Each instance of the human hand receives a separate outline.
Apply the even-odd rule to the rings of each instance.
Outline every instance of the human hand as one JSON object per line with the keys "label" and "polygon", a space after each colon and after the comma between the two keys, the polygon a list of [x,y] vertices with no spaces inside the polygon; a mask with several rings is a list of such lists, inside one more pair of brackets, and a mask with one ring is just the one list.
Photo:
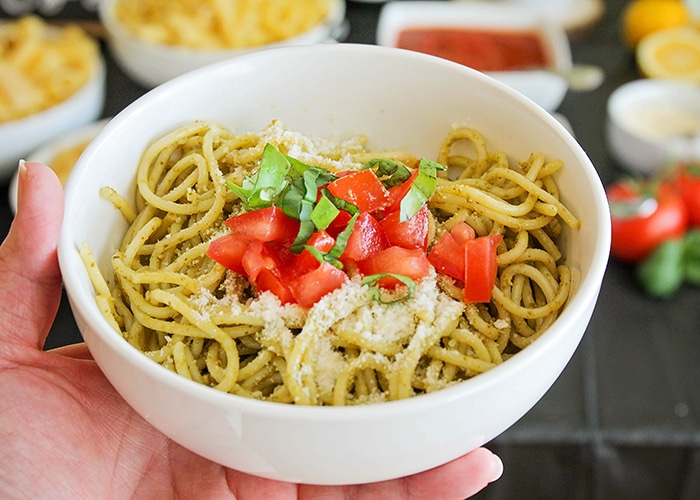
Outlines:
{"label": "human hand", "polygon": [[45,165],[26,163],[20,170],[18,188],[18,211],[8,235],[0,248],[0,433],[0,497],[7,498],[289,498],[465,498],[474,494],[499,477],[502,471],[500,459],[482,447],[444,466],[406,478],[366,485],[336,487],[288,484],[256,477],[220,466],[181,447],[152,427],[128,406],[103,375],[83,343],[45,352],[42,348],[61,299],[61,279],[56,250],[63,212],[63,196],[59,180]]}

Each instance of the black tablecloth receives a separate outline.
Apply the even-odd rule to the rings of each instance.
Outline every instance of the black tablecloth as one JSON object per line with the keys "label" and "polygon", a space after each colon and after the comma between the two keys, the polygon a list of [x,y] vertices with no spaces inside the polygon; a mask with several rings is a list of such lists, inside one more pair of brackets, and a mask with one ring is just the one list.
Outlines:
{"label": "black tablecloth", "polygon": [[[648,299],[638,289],[632,268],[613,260],[609,264],[596,310],[582,343],[565,371],[544,398],[516,425],[488,445],[502,456],[506,468],[501,480],[485,489],[477,498],[666,499],[700,499],[700,349],[700,289],[684,288],[673,300],[664,302]],[[620,13],[626,1],[610,0],[602,20],[584,35],[572,40],[574,62],[600,64],[608,77],[598,90],[588,93],[569,93],[558,111],[570,121],[575,135],[598,170],[604,183],[610,183],[624,174],[609,156],[604,131],[606,98],[618,85],[638,77],[633,55],[620,40]],[[107,100],[103,116],[112,116],[146,91],[128,79],[107,54],[108,70]],[[380,4],[347,2],[347,16],[350,26],[347,42],[374,43]],[[46,348],[82,341],[65,299],[48,339]],[[0,234],[4,237],[13,218],[7,202],[7,184],[0,185]],[[92,2],[71,2],[64,8],[46,15],[67,18],[92,16],[82,8]],[[52,2],[35,2],[38,6]]]}

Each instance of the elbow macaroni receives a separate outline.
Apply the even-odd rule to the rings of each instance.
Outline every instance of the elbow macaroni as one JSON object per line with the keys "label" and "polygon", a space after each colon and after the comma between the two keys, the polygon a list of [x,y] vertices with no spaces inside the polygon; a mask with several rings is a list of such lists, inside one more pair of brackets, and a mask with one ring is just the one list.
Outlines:
{"label": "elbow macaroni", "polygon": [[11,21],[0,24],[0,124],[22,118],[49,108],[67,99],[79,90],[89,79],[93,73],[98,51],[97,43],[76,26],[67,26],[63,28],[54,28],[49,26],[36,16],[26,16],[15,21]]}
{"label": "elbow macaroni", "polygon": [[121,0],[115,4],[115,16],[132,33],[140,39],[161,44],[182,46],[199,49],[222,49],[252,47],[281,41],[306,32],[321,22],[327,15],[330,9],[330,0]]}

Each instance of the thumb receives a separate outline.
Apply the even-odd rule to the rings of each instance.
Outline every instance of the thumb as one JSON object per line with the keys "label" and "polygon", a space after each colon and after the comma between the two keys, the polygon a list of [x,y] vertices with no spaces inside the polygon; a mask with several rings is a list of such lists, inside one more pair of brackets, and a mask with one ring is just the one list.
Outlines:
{"label": "thumb", "polygon": [[0,336],[5,343],[27,343],[41,349],[56,314],[61,299],[61,278],[57,256],[57,246],[63,214],[63,192],[60,182],[54,172],[45,165],[20,161],[18,175],[17,212],[7,236],[0,249],[0,314],[3,324]]}

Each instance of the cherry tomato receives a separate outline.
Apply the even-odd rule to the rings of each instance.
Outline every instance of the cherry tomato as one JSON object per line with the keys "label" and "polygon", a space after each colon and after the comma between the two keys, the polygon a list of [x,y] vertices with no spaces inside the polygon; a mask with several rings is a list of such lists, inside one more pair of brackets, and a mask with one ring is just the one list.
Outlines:
{"label": "cherry tomato", "polygon": [[700,226],[700,164],[692,163],[694,164],[685,164],[680,166],[677,174],[676,183],[688,210],[689,220],[689,224],[694,227]]}
{"label": "cherry tomato", "polygon": [[677,190],[670,184],[651,181],[622,180],[608,187],[607,194],[610,203],[612,218],[612,236],[611,255],[623,261],[638,262],[646,258],[664,241],[682,236],[686,231],[688,223],[688,210]]}

